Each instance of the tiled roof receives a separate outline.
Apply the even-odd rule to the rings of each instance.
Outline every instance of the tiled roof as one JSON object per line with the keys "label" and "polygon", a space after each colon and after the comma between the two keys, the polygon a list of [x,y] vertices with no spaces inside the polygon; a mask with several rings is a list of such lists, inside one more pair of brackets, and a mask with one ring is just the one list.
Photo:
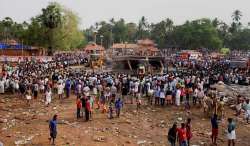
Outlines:
{"label": "tiled roof", "polygon": [[137,44],[128,44],[120,43],[116,43],[118,44],[112,44],[114,45],[110,48],[116,49],[115,48],[119,49],[118,48],[130,49],[134,49],[139,47],[138,46]]}
{"label": "tiled roof", "polygon": [[98,45],[94,43],[91,43],[87,45],[84,49],[85,51],[89,51],[94,50],[104,51],[106,49],[102,46]]}
{"label": "tiled roof", "polygon": [[144,45],[155,45],[154,41],[153,41],[149,39],[145,39],[143,40],[139,40],[138,39],[137,44]]}
{"label": "tiled roof", "polygon": [[154,42],[152,40],[146,39],[144,40],[139,40],[138,39],[137,44],[132,44],[122,43],[112,44],[114,45],[110,48],[113,49],[134,49],[142,51],[159,51],[157,47],[156,49]]}

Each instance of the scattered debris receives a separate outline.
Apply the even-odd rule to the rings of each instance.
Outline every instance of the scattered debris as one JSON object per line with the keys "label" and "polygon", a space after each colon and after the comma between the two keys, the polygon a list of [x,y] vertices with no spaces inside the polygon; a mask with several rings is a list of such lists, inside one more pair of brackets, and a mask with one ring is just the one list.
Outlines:
{"label": "scattered debris", "polygon": [[181,117],[176,118],[179,120],[177,121],[182,121],[184,119]]}
{"label": "scattered debris", "polygon": [[107,140],[106,137],[102,136],[95,136],[93,139],[94,141],[99,142],[105,142]]}
{"label": "scattered debris", "polygon": [[14,141],[15,145],[19,146],[20,145],[24,145],[30,143],[31,141],[34,137],[35,136],[30,136],[26,138],[27,137],[23,136],[23,139],[15,141],[15,143]]}
{"label": "scattered debris", "polygon": [[7,123],[8,120],[6,119],[0,119],[0,123]]}
{"label": "scattered debris", "polygon": [[136,144],[140,145],[144,144],[148,141],[144,140],[140,140],[136,142],[138,143]]}

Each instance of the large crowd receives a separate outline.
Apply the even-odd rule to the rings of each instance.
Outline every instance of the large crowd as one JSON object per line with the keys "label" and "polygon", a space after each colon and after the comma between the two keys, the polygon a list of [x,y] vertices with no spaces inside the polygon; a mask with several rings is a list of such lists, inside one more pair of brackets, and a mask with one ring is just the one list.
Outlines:
{"label": "large crowd", "polygon": [[[183,61],[172,61],[171,66],[174,70],[161,74],[146,74],[143,78],[139,78],[137,75],[133,75],[120,73],[94,73],[81,70],[76,71],[67,67],[70,65],[80,64],[86,62],[84,55],[64,54],[59,54],[50,62],[38,63],[33,61],[23,62],[14,67],[4,64],[2,71],[2,76],[0,80],[0,93],[3,94],[6,92],[17,93],[27,100],[28,106],[32,98],[36,99],[41,95],[45,97],[44,102],[47,107],[56,98],[60,99],[69,98],[73,93],[76,97],[76,118],[80,118],[84,117],[85,121],[92,120],[93,109],[96,108],[101,112],[108,113],[108,118],[119,117],[122,107],[126,104],[135,104],[138,111],[142,108],[141,104],[154,105],[163,107],[172,105],[185,107],[186,112],[189,113],[192,106],[201,106],[207,114],[211,116],[212,134],[212,142],[216,144],[216,140],[218,135],[218,120],[224,119],[224,101],[225,95],[217,93],[219,92],[210,86],[216,83],[223,84],[240,84],[244,79],[244,84],[249,82],[249,71],[237,68],[231,69],[227,62],[219,61],[193,61],[189,62]],[[181,146],[187,146],[192,138],[191,121],[189,118],[186,123],[182,123],[180,129],[175,122],[168,134],[168,139],[172,146],[176,144],[177,136]],[[250,107],[249,100],[239,96],[237,111],[244,111],[247,121],[250,117]],[[234,145],[236,137],[234,119],[228,118],[228,141]],[[51,141],[55,139],[57,134],[56,125],[57,116],[56,114],[50,122]]]}

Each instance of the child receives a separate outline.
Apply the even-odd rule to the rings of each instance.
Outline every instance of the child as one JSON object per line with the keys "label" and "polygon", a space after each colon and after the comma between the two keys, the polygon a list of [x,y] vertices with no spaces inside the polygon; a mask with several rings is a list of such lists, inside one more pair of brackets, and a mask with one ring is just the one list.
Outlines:
{"label": "child", "polygon": [[119,118],[121,107],[122,109],[122,102],[120,98],[118,98],[115,103],[116,114],[118,118]]}
{"label": "child", "polygon": [[235,146],[236,134],[235,130],[236,128],[236,124],[234,123],[232,118],[228,118],[228,122],[227,131],[228,133],[227,134],[228,142],[228,146],[231,146],[231,144],[234,146]]}
{"label": "child", "polygon": [[81,103],[80,97],[77,97],[76,106],[77,104],[77,119],[81,118],[81,115],[80,114],[82,106],[82,101]]}
{"label": "child", "polygon": [[111,100],[109,104],[109,118],[112,119],[113,117],[113,101]]}
{"label": "child", "polygon": [[246,101],[246,104],[244,105],[245,115],[247,117],[245,117],[248,125],[250,117],[250,102],[248,98]]}
{"label": "child", "polygon": [[223,119],[224,115],[224,104],[223,97],[221,97],[219,102],[218,105],[217,112],[218,110],[218,117],[221,121]]}
{"label": "child", "polygon": [[159,103],[160,99],[160,91],[159,87],[156,87],[156,89],[154,91],[155,96],[154,94],[155,98],[155,105],[159,105],[160,101]]}
{"label": "child", "polygon": [[46,91],[45,96],[45,100],[46,100],[45,104],[48,106],[51,102],[51,98],[52,94],[50,86]]}
{"label": "child", "polygon": [[217,142],[216,142],[218,135],[218,121],[217,116],[215,113],[214,115],[211,119],[212,131],[211,140],[212,138],[212,143],[216,145],[217,145]]}
{"label": "child", "polygon": [[100,102],[102,109],[102,113],[105,113],[106,112],[105,105],[106,99],[103,92],[101,92],[100,101]]}
{"label": "child", "polygon": [[165,102],[165,92],[163,88],[161,89],[160,90],[160,102],[161,106],[164,106]]}
{"label": "child", "polygon": [[29,89],[26,93],[27,105],[31,106],[30,105],[31,95],[31,91]]}
{"label": "child", "polygon": [[141,102],[141,97],[139,95],[136,101],[137,107],[137,111],[139,111],[142,101]]}

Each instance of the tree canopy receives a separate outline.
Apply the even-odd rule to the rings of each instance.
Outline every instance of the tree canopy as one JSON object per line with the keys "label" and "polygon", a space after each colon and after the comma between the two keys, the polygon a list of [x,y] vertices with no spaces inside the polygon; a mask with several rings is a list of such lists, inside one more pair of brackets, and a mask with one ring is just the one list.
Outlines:
{"label": "tree canopy", "polygon": [[228,24],[217,18],[211,19],[204,18],[191,21],[187,21],[181,25],[175,25],[171,19],[167,18],[157,23],[150,23],[145,16],[141,17],[138,23],[128,22],[122,18],[117,20],[113,18],[108,21],[100,21],[85,29],[79,29],[79,25],[80,21],[78,16],[70,10],[56,3],[50,3],[46,8],[42,9],[41,14],[31,18],[29,22],[17,23],[9,17],[7,17],[0,21],[0,41],[4,41],[7,39],[15,39],[19,41],[23,41],[25,44],[49,48],[50,46],[57,50],[70,50],[70,49],[83,47],[87,42],[96,41],[96,43],[101,44],[106,48],[108,48],[114,43],[134,43],[138,40],[148,38],[154,40],[158,46],[158,48],[179,47],[189,49],[203,48],[214,49],[226,48],[235,49],[250,49],[250,31],[249,26],[244,26],[241,22],[241,18],[243,17],[243,13],[239,10],[235,10],[232,14],[232,22]]}
{"label": "tree canopy", "polygon": [[79,18],[75,13],[70,10],[63,7],[57,3],[52,2],[46,8],[42,9],[41,14],[31,18],[30,23],[24,22],[19,24],[11,19],[12,18],[7,17],[0,22],[0,31],[5,33],[0,34],[0,40],[4,40],[12,38],[18,41],[23,41],[25,44],[48,48],[50,46],[57,50],[69,50],[73,48],[77,48],[85,45],[86,43],[82,30],[80,30],[78,26],[79,24]]}

